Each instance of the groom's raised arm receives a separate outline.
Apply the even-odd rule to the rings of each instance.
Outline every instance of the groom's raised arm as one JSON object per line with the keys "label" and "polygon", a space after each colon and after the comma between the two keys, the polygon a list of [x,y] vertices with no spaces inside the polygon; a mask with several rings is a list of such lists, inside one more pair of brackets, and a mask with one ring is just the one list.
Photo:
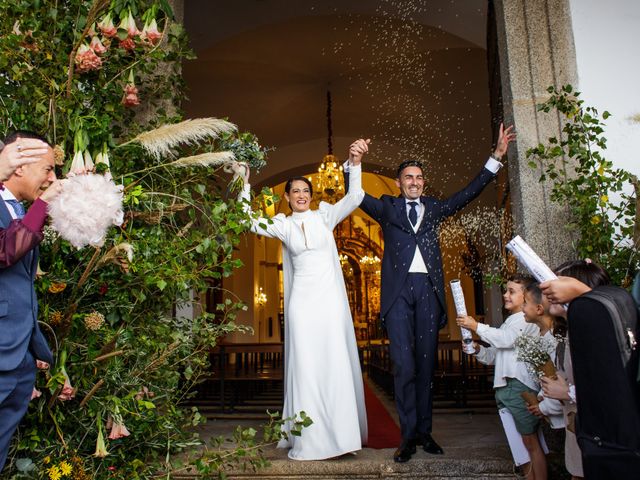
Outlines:
{"label": "groom's raised arm", "polygon": [[439,215],[441,218],[452,215],[464,207],[479,195],[495,176],[503,165],[501,160],[507,151],[509,143],[515,139],[515,133],[512,126],[505,128],[502,123],[500,127],[498,140],[494,151],[487,161],[483,169],[465,188],[443,201],[439,203],[440,209]]}

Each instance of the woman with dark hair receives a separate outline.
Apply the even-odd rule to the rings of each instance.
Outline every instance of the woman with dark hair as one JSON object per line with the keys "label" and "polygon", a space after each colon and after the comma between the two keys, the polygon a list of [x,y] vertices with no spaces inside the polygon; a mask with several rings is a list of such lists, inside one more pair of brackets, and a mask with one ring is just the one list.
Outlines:
{"label": "woman with dark hair", "polygon": [[[564,341],[558,344],[556,352],[556,364],[559,374],[555,380],[544,376],[541,380],[545,396],[562,401],[566,432],[565,439],[565,465],[567,470],[572,476],[572,480],[577,480],[584,477],[584,471],[581,452],[577,441],[575,427],[575,417],[577,410],[573,368],[570,353],[570,339],[568,333]],[[562,304],[569,302],[578,296],[597,287],[610,284],[609,276],[603,268],[587,259],[565,262],[554,270],[559,280],[541,283],[541,288],[543,292],[553,303],[550,310],[551,314],[567,320],[567,311]]]}
{"label": "woman with dark hair", "polygon": [[[334,227],[358,207],[364,195],[361,185],[361,158],[368,150],[367,141],[358,140],[351,145],[349,152],[351,183],[348,193],[334,205],[321,202],[318,210],[311,210],[312,185],[305,177],[291,178],[286,184],[284,195],[293,213],[289,216],[279,214],[270,219],[252,219],[251,230],[257,234],[282,240],[283,250],[285,336],[285,366],[283,419],[303,411],[313,420],[313,424],[302,431],[302,436],[290,435],[291,423],[287,422],[283,428],[289,437],[278,446],[290,449],[288,457],[298,460],[317,460],[335,457],[361,449],[367,438],[367,427],[363,384],[354,330],[337,249],[333,235]],[[248,168],[237,163],[234,169],[244,177],[245,184],[241,197],[249,208],[250,189]]]}

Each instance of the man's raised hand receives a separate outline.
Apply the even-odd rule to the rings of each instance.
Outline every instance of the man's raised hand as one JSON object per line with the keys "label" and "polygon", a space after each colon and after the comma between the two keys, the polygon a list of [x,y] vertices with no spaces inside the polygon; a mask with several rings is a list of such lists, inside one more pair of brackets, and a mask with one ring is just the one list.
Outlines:
{"label": "man's raised hand", "polygon": [[516,136],[513,124],[505,129],[503,124],[501,122],[499,130],[499,135],[495,150],[494,149],[493,156],[500,160],[507,152],[509,143],[515,140]]}

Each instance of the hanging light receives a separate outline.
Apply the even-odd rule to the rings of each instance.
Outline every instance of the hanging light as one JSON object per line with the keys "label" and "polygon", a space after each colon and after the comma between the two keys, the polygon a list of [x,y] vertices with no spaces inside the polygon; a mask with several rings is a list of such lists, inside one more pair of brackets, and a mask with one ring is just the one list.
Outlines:
{"label": "hanging light", "polygon": [[373,273],[379,274],[380,270],[381,259],[377,255],[371,256],[366,255],[359,259],[359,263],[362,265],[362,270],[366,273],[375,272]]}
{"label": "hanging light", "polygon": [[265,292],[264,294],[262,287],[259,287],[259,289],[255,296],[255,300],[256,304],[260,307],[264,307],[265,306],[267,302],[267,297]]}
{"label": "hanging light", "polygon": [[328,153],[324,157],[318,169],[318,173],[316,176],[316,183],[314,187],[316,194],[320,199],[336,201],[344,195],[344,189],[342,167],[339,163],[337,157],[333,155],[332,142],[332,107],[331,92],[327,90],[327,118],[328,140]]}

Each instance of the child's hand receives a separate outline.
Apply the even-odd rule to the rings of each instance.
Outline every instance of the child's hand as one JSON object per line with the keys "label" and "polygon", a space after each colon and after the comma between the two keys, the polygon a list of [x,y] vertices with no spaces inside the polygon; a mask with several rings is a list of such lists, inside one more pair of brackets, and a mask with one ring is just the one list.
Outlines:
{"label": "child's hand", "polygon": [[474,332],[478,331],[477,330],[478,323],[473,317],[469,316],[459,316],[457,317],[456,318],[456,322],[458,326],[463,327]]}
{"label": "child's hand", "polygon": [[544,418],[545,415],[541,412],[538,405],[531,405],[527,404],[527,409],[529,412],[537,417],[542,418]]}
{"label": "child's hand", "polygon": [[569,388],[565,380],[559,375],[554,379],[545,376],[541,377],[540,382],[543,392],[545,397],[551,398],[559,400],[570,400],[569,392]]}
{"label": "child's hand", "polygon": [[480,346],[476,341],[472,342],[472,347],[473,345],[474,352],[470,353],[465,351],[465,347],[468,345],[463,342],[460,343],[462,343],[462,351],[470,355],[474,354],[478,354],[480,351]]}

